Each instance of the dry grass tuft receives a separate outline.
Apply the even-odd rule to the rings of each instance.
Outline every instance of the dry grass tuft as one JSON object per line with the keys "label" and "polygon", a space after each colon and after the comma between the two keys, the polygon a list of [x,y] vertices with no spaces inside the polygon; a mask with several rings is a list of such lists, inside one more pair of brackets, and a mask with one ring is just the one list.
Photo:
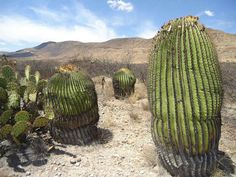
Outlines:
{"label": "dry grass tuft", "polygon": [[144,111],[149,111],[149,107],[148,102],[142,102],[141,104]]}
{"label": "dry grass tuft", "polygon": [[138,114],[133,112],[129,113],[130,118],[133,120],[137,121],[139,118]]}
{"label": "dry grass tuft", "polygon": [[106,113],[106,115],[101,121],[101,123],[102,127],[107,128],[116,126],[115,119],[112,115],[112,113]]}
{"label": "dry grass tuft", "polygon": [[155,167],[157,165],[159,165],[158,155],[157,154],[155,146],[148,145],[144,145],[143,148],[142,155],[146,162],[147,162],[148,166]]}

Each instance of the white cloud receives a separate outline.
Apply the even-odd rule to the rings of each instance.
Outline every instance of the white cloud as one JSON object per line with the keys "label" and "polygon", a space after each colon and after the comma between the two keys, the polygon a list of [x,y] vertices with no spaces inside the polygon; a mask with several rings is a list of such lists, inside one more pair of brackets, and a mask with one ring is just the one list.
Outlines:
{"label": "white cloud", "polygon": [[206,11],[205,9],[204,14],[211,17],[215,15],[213,11],[207,10]]}
{"label": "white cloud", "polygon": [[40,16],[49,18],[55,20],[59,20],[59,15],[51,10],[50,10],[45,7],[39,7],[41,8],[37,7],[29,7],[30,11],[31,10],[36,14]]}
{"label": "white cloud", "polygon": [[63,41],[70,40],[86,42],[98,42],[107,40],[113,38],[117,37],[115,31],[105,23],[105,22],[83,6],[79,4],[76,11],[76,14],[70,14],[70,18],[74,20],[74,22],[71,26],[63,22],[53,26],[53,18],[56,22],[58,15],[53,12],[53,11],[42,9],[31,8],[36,14],[40,14],[46,17],[51,18],[51,23],[44,23],[44,21],[37,21],[21,15],[16,14],[9,16],[0,16],[0,41],[3,43],[11,44],[15,46],[22,46],[22,48],[30,44],[38,44],[47,41],[54,41],[58,42]]}
{"label": "white cloud", "polygon": [[126,11],[129,12],[133,11],[133,7],[134,8],[132,4],[133,3],[122,1],[124,0],[108,0],[107,3],[110,7],[110,8],[122,11]]}
{"label": "white cloud", "polygon": [[137,35],[138,37],[147,38],[147,39],[149,38],[153,38],[157,32],[157,29],[159,28],[155,27],[155,26],[152,22],[148,21],[141,23],[143,24],[141,28],[138,29],[139,31]]}

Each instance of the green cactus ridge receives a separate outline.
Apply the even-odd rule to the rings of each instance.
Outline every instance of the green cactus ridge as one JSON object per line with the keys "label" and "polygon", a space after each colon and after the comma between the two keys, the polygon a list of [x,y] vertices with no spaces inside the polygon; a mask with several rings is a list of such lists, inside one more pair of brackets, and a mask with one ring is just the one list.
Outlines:
{"label": "green cactus ridge", "polygon": [[136,81],[136,77],[134,75],[132,71],[127,68],[121,68],[121,69],[114,73],[112,80],[114,92],[116,98],[122,98],[130,96],[134,91],[134,86]]}
{"label": "green cactus ridge", "polygon": [[20,111],[16,113],[14,118],[16,122],[23,121],[29,121],[30,117],[29,113],[26,111]]}
{"label": "green cactus ridge", "polygon": [[13,113],[13,111],[11,110],[7,110],[3,112],[0,117],[0,123],[1,125],[5,125],[7,122],[11,117]]}
{"label": "green cactus ridge", "polygon": [[[154,142],[159,150],[159,154],[164,165],[171,174],[182,174],[179,176],[196,176],[193,174],[202,173],[198,176],[208,176],[213,170],[216,163],[216,156],[221,130],[221,121],[220,114],[223,96],[221,75],[216,51],[203,26],[198,21],[197,17],[188,16],[172,20],[163,26],[162,29],[153,40],[153,49],[150,55],[148,70],[148,94],[150,106],[152,114],[152,133]],[[194,168],[190,169],[193,161],[195,165]],[[205,169],[201,169],[201,166],[207,165]],[[182,163],[183,166],[176,168]]]}
{"label": "green cactus ridge", "polygon": [[75,129],[86,126],[95,124],[98,122],[99,118],[98,112],[97,97],[94,84],[92,80],[86,75],[81,72],[63,72],[61,73],[57,73],[51,77],[48,81],[46,93],[46,104],[51,107],[52,107],[55,117],[52,121],[53,131],[56,128],[60,130],[69,129]]}

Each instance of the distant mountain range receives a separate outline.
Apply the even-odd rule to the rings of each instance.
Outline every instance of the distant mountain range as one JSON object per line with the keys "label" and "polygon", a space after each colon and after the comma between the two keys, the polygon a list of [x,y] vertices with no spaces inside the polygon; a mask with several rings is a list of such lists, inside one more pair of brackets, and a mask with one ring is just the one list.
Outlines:
{"label": "distant mountain range", "polygon": [[[94,60],[104,60],[112,62],[116,61],[121,62],[142,63],[146,63],[148,60],[148,56],[152,43],[152,39],[132,38],[118,38],[103,42],[97,43],[93,42],[89,43],[84,43],[76,41],[55,42],[49,41],[32,48],[28,48],[24,49],[14,52],[7,53],[7,55],[14,59],[20,60],[21,59],[27,60],[31,59],[36,60],[71,60],[76,59],[81,60],[85,59]],[[208,29],[209,34],[217,48],[218,53],[220,61],[236,61],[236,34],[228,34],[218,30]]]}

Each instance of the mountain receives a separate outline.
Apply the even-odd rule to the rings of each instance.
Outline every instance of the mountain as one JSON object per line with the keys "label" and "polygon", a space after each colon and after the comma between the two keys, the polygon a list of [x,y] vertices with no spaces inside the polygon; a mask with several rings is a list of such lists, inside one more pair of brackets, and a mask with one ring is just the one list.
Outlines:
{"label": "mountain", "polygon": [[[45,60],[52,60],[54,59],[60,61],[71,60],[75,59],[84,60],[88,59],[93,60],[104,60],[112,62],[115,61],[123,62],[140,63],[146,63],[148,60],[148,56],[152,43],[152,39],[132,38],[120,38],[114,39],[104,42],[96,43],[97,42],[84,43],[76,41],[54,42],[51,41],[43,43],[33,48],[29,48],[13,52],[7,54],[16,60],[22,59]],[[228,34],[218,30],[211,29],[207,29],[211,38],[217,49],[220,61],[236,61],[236,34]]]}

